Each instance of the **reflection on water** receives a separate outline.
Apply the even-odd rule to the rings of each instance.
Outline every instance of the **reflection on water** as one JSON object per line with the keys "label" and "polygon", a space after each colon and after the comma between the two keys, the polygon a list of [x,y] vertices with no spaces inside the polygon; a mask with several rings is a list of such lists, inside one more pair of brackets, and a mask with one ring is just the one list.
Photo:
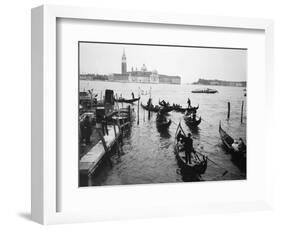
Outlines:
{"label": "reflection on water", "polygon": [[[126,98],[131,98],[131,93],[138,95],[139,89],[149,91],[151,86],[151,96],[154,104],[158,104],[158,101],[163,99],[172,103],[180,104],[186,108],[188,96],[191,99],[192,105],[200,105],[197,114],[203,118],[198,128],[191,129],[186,126],[181,113],[171,112],[169,117],[172,121],[172,123],[167,131],[158,130],[155,123],[156,114],[152,114],[151,119],[148,121],[148,112],[140,108],[139,121],[139,126],[135,120],[131,129],[123,140],[121,152],[115,151],[103,163],[95,175],[91,177],[88,181],[83,180],[82,184],[87,185],[117,185],[124,184],[165,183],[184,181],[195,181],[199,178],[194,178],[182,177],[181,173],[174,154],[174,139],[177,125],[180,121],[186,133],[191,132],[194,140],[194,148],[196,149],[198,145],[203,146],[206,153],[211,159],[224,168],[223,169],[209,162],[207,170],[200,179],[204,181],[216,180],[245,179],[246,175],[231,159],[231,155],[226,152],[222,145],[218,131],[220,119],[222,122],[223,128],[234,138],[242,137],[246,141],[246,112],[247,104],[244,95],[243,88],[237,87],[232,87],[214,86],[220,92],[216,94],[192,94],[191,90],[199,87],[194,85],[179,85],[145,84],[124,83],[89,81],[80,81],[80,91],[92,89],[98,94],[106,89],[113,89],[115,93]],[[231,102],[230,120],[226,121],[227,115],[227,102]],[[244,99],[244,112],[243,123],[240,122],[241,110],[241,104]],[[146,103],[150,95],[145,95],[141,97],[142,103]],[[137,112],[137,104],[134,104],[134,111]],[[127,104],[119,104],[121,108]],[[226,168],[228,173],[223,175]]]}

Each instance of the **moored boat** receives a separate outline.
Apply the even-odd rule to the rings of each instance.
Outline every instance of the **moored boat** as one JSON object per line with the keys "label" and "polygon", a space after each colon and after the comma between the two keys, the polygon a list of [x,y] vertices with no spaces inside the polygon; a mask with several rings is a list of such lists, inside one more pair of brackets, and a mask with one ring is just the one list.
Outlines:
{"label": "moored boat", "polygon": [[141,98],[139,97],[137,98],[128,99],[122,98],[114,99],[115,102],[126,103],[130,103],[131,104],[139,100]]}
{"label": "moored boat", "polygon": [[196,112],[198,110],[199,106],[199,105],[196,107],[194,107],[184,108],[179,105],[173,105],[173,110],[177,112],[185,113],[189,113]]}
{"label": "moored boat", "polygon": [[192,93],[200,93],[211,94],[218,93],[218,91],[214,89],[206,88],[202,89],[198,89],[192,90]]}
{"label": "moored boat", "polygon": [[171,120],[170,119],[165,121],[160,121],[156,120],[156,125],[158,129],[168,129],[171,124]]}
{"label": "moored boat", "polygon": [[246,160],[246,146],[243,141],[243,143],[241,147],[238,146],[238,143],[236,149],[233,147],[235,143],[234,143],[235,141],[226,131],[222,129],[221,125],[221,121],[219,124],[219,133],[222,141],[224,145],[224,146],[229,153],[231,153],[234,158],[235,159],[240,161],[244,161],[243,162],[241,162],[245,164]]}
{"label": "moored boat", "polygon": [[165,112],[163,112],[163,107],[157,114],[156,121],[156,125],[158,130],[164,130],[168,129],[171,124],[171,119],[167,120],[166,115],[165,117]]}
{"label": "moored boat", "polygon": [[173,109],[174,108],[166,107],[161,107],[157,105],[155,106],[152,104],[149,105],[151,106],[145,105],[144,106],[141,102],[141,107],[144,109],[149,111],[156,112],[156,113],[160,111],[160,109],[165,113],[171,112]]}
{"label": "moored boat", "polygon": [[141,107],[146,110],[153,112],[158,112],[160,110],[160,106],[155,105],[157,106],[155,106],[152,104],[149,105],[151,106],[145,105],[141,103]]}
{"label": "moored boat", "polygon": [[200,119],[193,118],[193,114],[185,116],[184,117],[185,122],[190,128],[194,128],[199,126],[198,125],[201,123],[201,117],[198,118]]}

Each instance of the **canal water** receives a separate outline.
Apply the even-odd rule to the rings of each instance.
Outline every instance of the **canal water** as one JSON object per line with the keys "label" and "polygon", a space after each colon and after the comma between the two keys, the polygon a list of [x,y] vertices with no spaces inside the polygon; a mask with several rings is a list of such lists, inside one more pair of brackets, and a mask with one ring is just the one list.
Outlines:
{"label": "canal water", "polygon": [[[133,91],[136,98],[140,92],[147,95],[141,95],[141,103],[146,104],[151,90],[152,104],[157,105],[159,100],[163,100],[181,105],[187,108],[187,99],[190,98],[192,106],[200,105],[197,114],[203,118],[197,130],[190,130],[185,124],[182,113],[171,112],[168,118],[173,121],[167,132],[159,132],[156,127],[156,114],[152,115],[150,120],[148,120],[148,112],[143,110],[140,105],[139,118],[139,126],[136,118],[129,133],[124,138],[121,152],[113,152],[109,159],[105,161],[96,174],[89,179],[84,186],[140,184],[161,183],[166,183],[188,181],[193,181],[182,176],[179,171],[179,167],[174,152],[174,142],[177,125],[180,122],[186,133],[191,132],[194,142],[194,149],[203,145],[204,152],[208,157],[225,169],[223,169],[209,162],[206,172],[202,176],[201,181],[228,180],[246,179],[246,173],[239,168],[231,159],[231,155],[227,153],[223,147],[219,134],[219,121],[222,121],[222,127],[234,138],[242,137],[246,144],[246,127],[247,121],[246,112],[247,106],[245,94],[242,87],[227,87],[221,86],[209,87],[217,89],[220,93],[212,94],[194,94],[190,92],[194,89],[201,88],[205,88],[206,86],[195,85],[145,84],[90,81],[80,81],[80,91],[91,89],[100,96],[107,89],[112,89],[116,93],[126,98],[131,98]],[[231,103],[230,119],[227,121],[227,102]],[[241,125],[241,109],[242,101],[244,101],[244,111],[243,122]],[[138,109],[136,102],[133,108],[136,114]],[[119,107],[125,107],[129,104],[123,104],[119,103]],[[223,175],[227,169],[228,173]]]}

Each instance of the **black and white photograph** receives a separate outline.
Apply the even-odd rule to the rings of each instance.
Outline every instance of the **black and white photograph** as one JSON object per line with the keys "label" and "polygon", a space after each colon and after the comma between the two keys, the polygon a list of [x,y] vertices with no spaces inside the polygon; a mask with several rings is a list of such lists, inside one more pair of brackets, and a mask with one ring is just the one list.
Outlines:
{"label": "black and white photograph", "polygon": [[79,187],[114,185],[124,185],[170,183],[236,180],[246,180],[247,142],[247,48],[217,47],[183,46],[177,45],[153,44],[113,43],[89,41],[78,41],[78,51],[79,117],[77,117],[79,133],[78,141],[79,173]]}

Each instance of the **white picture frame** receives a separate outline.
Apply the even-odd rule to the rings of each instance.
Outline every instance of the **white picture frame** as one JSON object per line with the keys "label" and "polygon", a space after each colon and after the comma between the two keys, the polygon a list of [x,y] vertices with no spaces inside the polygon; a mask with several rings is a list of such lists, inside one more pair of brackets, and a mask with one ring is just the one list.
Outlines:
{"label": "white picture frame", "polygon": [[[116,209],[109,211],[104,210],[99,213],[95,211],[76,212],[73,206],[74,211],[58,211],[58,201],[61,197],[57,190],[61,182],[57,177],[58,168],[57,155],[57,98],[58,90],[56,77],[57,73],[57,46],[56,42],[57,36],[57,20],[62,18],[76,20],[95,20],[109,22],[142,23],[163,26],[189,26],[205,28],[238,29],[263,31],[265,40],[264,65],[265,72],[263,76],[265,89],[263,95],[265,109],[272,110],[275,103],[272,90],[274,85],[273,68],[273,24],[272,20],[260,19],[237,18],[225,17],[178,15],[170,14],[124,11],[58,6],[45,5],[32,9],[32,116],[32,166],[31,211],[33,220],[42,224],[48,224],[103,220],[109,219],[132,218],[155,216],[184,215],[190,213],[199,213],[223,211],[257,210],[272,208],[272,186],[273,182],[272,175],[271,160],[274,147],[270,147],[271,133],[273,121],[268,116],[264,116],[268,123],[266,140],[267,140],[265,157],[267,161],[264,169],[265,175],[263,180],[265,191],[263,195],[254,201],[237,198],[232,201],[216,201],[205,204],[193,204],[188,207],[169,200],[168,205],[160,206],[155,203],[150,207],[144,208],[134,204],[129,204],[120,212]],[[131,195],[140,192],[127,187]],[[162,185],[161,191],[167,187],[172,185]],[[111,188],[117,190],[121,188]]]}

